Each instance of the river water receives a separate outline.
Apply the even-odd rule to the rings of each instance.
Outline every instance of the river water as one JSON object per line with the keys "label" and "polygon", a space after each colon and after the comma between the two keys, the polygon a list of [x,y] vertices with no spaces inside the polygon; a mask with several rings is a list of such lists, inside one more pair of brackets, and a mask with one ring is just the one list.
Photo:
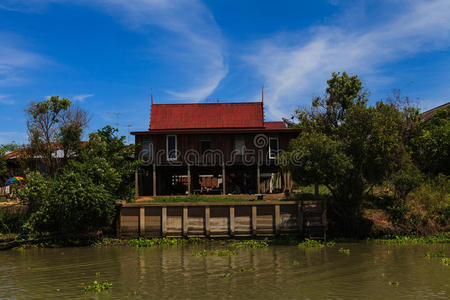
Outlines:
{"label": "river water", "polygon": [[[426,259],[424,254],[442,251],[449,257],[450,245],[409,245],[397,246],[363,242],[358,243],[338,244],[331,248],[319,249],[300,249],[295,246],[273,246],[262,249],[238,249],[238,254],[233,256],[219,256],[215,255],[199,256],[192,255],[206,248],[211,250],[225,248],[220,243],[158,248],[111,247],[96,248],[90,247],[47,249],[32,249],[0,251],[0,299],[159,299],[163,298],[178,299],[221,299],[225,298],[248,299],[408,299],[450,299],[450,266],[442,265],[439,258]],[[84,291],[84,287],[96,280],[106,280],[113,284],[111,289],[97,293]],[[338,251],[341,247],[351,251],[346,253]]]}

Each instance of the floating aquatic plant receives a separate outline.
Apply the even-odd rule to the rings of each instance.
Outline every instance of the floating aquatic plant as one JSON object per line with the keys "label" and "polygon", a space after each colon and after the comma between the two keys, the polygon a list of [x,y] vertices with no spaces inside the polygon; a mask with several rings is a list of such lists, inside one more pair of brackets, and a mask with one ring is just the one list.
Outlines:
{"label": "floating aquatic plant", "polygon": [[394,286],[398,286],[401,284],[397,281],[389,281],[389,285]]}
{"label": "floating aquatic plant", "polygon": [[92,284],[89,285],[84,288],[86,292],[99,292],[112,288],[112,284],[105,280],[106,281],[99,281],[95,280]]}
{"label": "floating aquatic plant", "polygon": [[141,238],[129,240],[128,243],[131,246],[140,247],[144,247],[165,246],[177,246],[186,244],[187,240],[186,239],[176,238],[155,238],[149,239],[145,238]]}
{"label": "floating aquatic plant", "polygon": [[340,248],[338,251],[338,252],[346,254],[350,254],[351,250],[350,252],[350,249],[348,249]]}
{"label": "floating aquatic plant", "polygon": [[427,253],[426,252],[425,257],[430,259],[433,258],[445,258],[446,256],[444,252],[440,251],[436,253]]}
{"label": "floating aquatic plant", "polygon": [[230,246],[231,247],[238,249],[241,248],[254,248],[252,249],[261,248],[265,248],[269,246],[269,243],[265,240],[248,240],[244,241],[236,241],[231,243]]}

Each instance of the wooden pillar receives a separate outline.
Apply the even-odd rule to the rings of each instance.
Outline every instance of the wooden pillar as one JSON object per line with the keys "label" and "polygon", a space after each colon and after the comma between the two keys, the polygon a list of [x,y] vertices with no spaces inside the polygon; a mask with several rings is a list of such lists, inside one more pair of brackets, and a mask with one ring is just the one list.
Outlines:
{"label": "wooden pillar", "polygon": [[187,178],[188,192],[187,190],[189,196],[191,193],[191,174],[190,167],[188,164],[187,169]]}
{"label": "wooden pillar", "polygon": [[292,179],[292,175],[290,171],[289,170],[287,174],[288,178],[288,188],[290,193],[292,193],[292,186],[293,188]]}
{"label": "wooden pillar", "polygon": [[324,235],[324,240],[326,240],[327,230],[327,212],[326,201],[324,200],[322,200],[322,223]]}
{"label": "wooden pillar", "polygon": [[135,198],[139,197],[139,173],[138,168],[135,172]]}
{"label": "wooden pillar", "polygon": [[261,166],[257,165],[257,193],[260,194],[261,192],[260,174],[260,167]]}
{"label": "wooden pillar", "polygon": [[252,227],[252,234],[255,235],[256,235],[257,229],[257,206],[253,205],[252,206],[252,215],[251,219]]}
{"label": "wooden pillar", "polygon": [[278,204],[277,203],[274,207],[274,228],[275,234],[279,235],[280,219],[280,205]]}
{"label": "wooden pillar", "polygon": [[186,237],[188,234],[188,207],[183,207],[183,215],[182,219],[183,229],[183,235]]}
{"label": "wooden pillar", "polygon": [[222,194],[225,195],[226,195],[226,179],[225,164],[223,164],[222,169],[222,183],[223,189]]}
{"label": "wooden pillar", "polygon": [[153,164],[153,174],[152,178],[153,182],[153,196],[156,196],[157,194],[157,186],[156,169],[156,164]]}
{"label": "wooden pillar", "polygon": [[230,236],[232,236],[234,235],[235,227],[235,207],[231,205],[230,204],[229,213],[229,222],[230,232]]}
{"label": "wooden pillar", "polygon": [[145,232],[145,207],[140,207],[139,222],[139,230],[140,236],[144,236]]}
{"label": "wooden pillar", "polygon": [[303,201],[301,201],[298,203],[297,212],[297,222],[299,233],[303,235],[304,234],[303,225]]}
{"label": "wooden pillar", "polygon": [[162,214],[161,215],[161,234],[163,237],[166,236],[167,232],[167,207],[165,206],[164,205],[161,209]]}
{"label": "wooden pillar", "polygon": [[209,206],[205,206],[205,235],[209,236],[210,234],[210,208]]}

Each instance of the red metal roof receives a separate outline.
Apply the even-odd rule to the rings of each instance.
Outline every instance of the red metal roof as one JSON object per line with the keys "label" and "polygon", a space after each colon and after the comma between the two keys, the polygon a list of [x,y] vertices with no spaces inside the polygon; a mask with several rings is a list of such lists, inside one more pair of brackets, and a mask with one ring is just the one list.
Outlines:
{"label": "red metal roof", "polygon": [[152,104],[150,127],[151,130],[169,129],[194,129],[217,128],[264,128],[263,111],[263,107],[261,102],[243,102],[239,103],[209,103],[187,104]]}
{"label": "red metal roof", "polygon": [[281,121],[277,121],[275,122],[264,122],[264,127],[267,129],[285,129],[286,127],[286,126],[285,122]]}

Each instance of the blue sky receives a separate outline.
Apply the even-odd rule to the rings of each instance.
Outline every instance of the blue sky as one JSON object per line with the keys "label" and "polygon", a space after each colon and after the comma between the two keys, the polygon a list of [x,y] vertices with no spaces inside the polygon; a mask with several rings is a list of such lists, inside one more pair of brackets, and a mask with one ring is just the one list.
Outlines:
{"label": "blue sky", "polygon": [[88,131],[93,131],[107,124],[118,125],[122,134],[128,136],[128,131],[148,129],[151,87],[156,103],[200,102],[215,99],[222,101],[260,101],[261,85],[265,87],[266,118],[272,120],[289,117],[296,108],[310,104],[312,96],[322,95],[327,80],[333,71],[346,71],[360,76],[371,95],[372,102],[388,97],[395,88],[401,89],[403,95],[417,100],[420,107],[426,109],[448,102],[450,97],[450,0],[406,0],[360,1],[322,0],[311,1],[192,0],[0,0],[0,144],[13,141],[27,143],[25,107],[30,100],[41,100],[50,95],[66,96],[88,111],[91,117]]}

